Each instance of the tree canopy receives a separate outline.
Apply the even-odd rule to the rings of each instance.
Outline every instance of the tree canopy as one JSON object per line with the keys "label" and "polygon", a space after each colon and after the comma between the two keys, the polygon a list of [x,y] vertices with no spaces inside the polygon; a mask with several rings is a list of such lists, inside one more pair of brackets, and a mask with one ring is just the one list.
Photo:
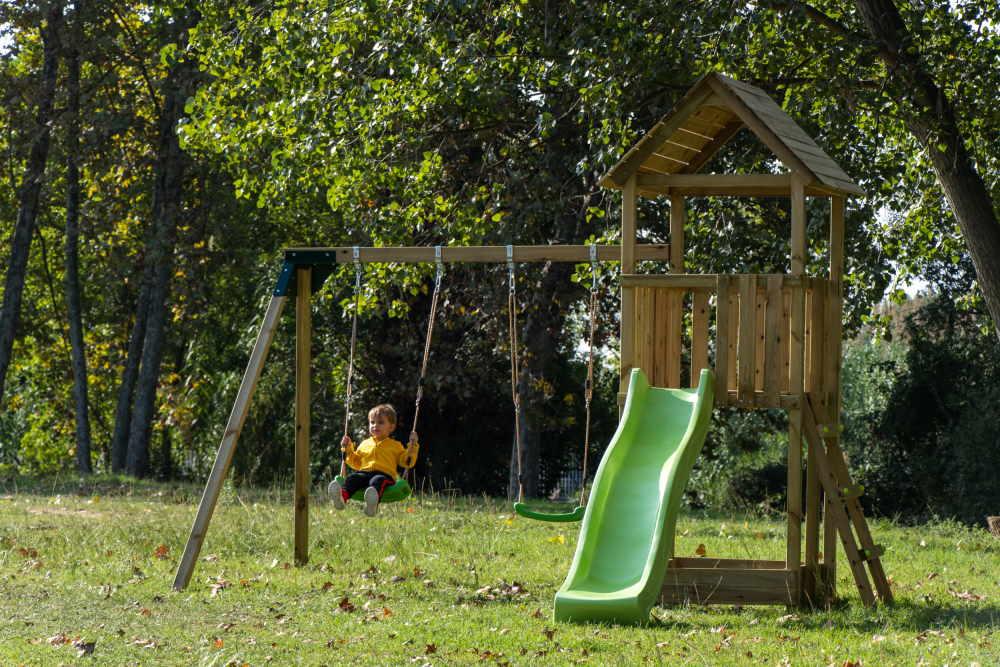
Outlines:
{"label": "tree canopy", "polygon": [[[996,225],[1000,186],[1000,9],[990,1],[805,2],[772,0],[754,4],[503,0],[423,3],[370,0],[189,3],[65,3],[61,39],[48,155],[7,381],[0,388],[0,466],[42,472],[72,466],[76,443],[73,403],[72,318],[59,286],[77,271],[61,258],[72,177],[66,153],[78,157],[79,280],[95,469],[116,467],[115,433],[153,429],[148,440],[126,438],[137,457],[133,474],[200,475],[210,463],[285,247],[323,245],[457,245],[616,242],[620,198],[597,185],[602,174],[706,72],[718,70],[763,88],[867,191],[847,208],[846,332],[855,334],[886,295],[900,298],[907,279],[922,280],[973,312],[987,307],[982,255],[969,251],[970,231]],[[419,471],[435,484],[503,493],[513,425],[506,355],[506,275],[503,267],[449,266],[422,423],[429,452]],[[573,461],[581,433],[583,267],[552,265],[519,269],[525,364],[522,384],[535,493],[548,489]],[[368,265],[362,294],[358,402],[396,402],[405,423],[415,390],[432,266]],[[9,44],[0,53],[4,100],[0,112],[0,235],[13,240],[44,92],[45,15],[58,5],[42,1],[0,9]],[[788,204],[779,200],[699,198],[689,202],[686,262],[691,272],[785,271],[790,224]],[[336,465],[354,273],[347,267],[330,279],[316,306],[314,476]],[[240,477],[266,481],[281,475],[291,459],[292,346],[284,323],[246,428],[236,464]],[[595,440],[607,442],[615,423],[616,268],[603,268],[599,331],[604,363]],[[778,166],[767,148],[743,130],[704,170],[742,173],[775,171]],[[810,271],[822,270],[828,211],[818,200],[809,205]],[[982,183],[990,204],[972,223],[955,205],[955,179]],[[643,201],[638,231],[650,243],[667,240],[666,202]],[[69,44],[79,52],[79,113],[70,110]],[[909,85],[918,80],[939,93],[931,105]],[[873,17],[894,15],[902,22],[887,36]],[[970,169],[949,171],[947,158],[964,156]]]}

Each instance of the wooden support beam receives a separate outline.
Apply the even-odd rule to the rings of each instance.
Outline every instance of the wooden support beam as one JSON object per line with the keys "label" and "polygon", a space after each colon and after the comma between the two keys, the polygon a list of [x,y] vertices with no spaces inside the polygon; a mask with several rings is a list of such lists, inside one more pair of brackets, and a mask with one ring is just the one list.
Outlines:
{"label": "wooden support beam", "polygon": [[772,190],[782,189],[786,197],[790,191],[791,183],[791,174],[680,174],[640,173],[637,177],[637,186],[641,189],[659,188],[666,189],[672,194],[681,189],[698,189],[710,194],[728,194],[734,191]]}
{"label": "wooden support beam", "polygon": [[827,513],[825,520],[836,526],[863,603],[867,606],[873,606],[876,600],[874,591],[865,566],[866,558],[862,555],[851,525],[857,530],[857,523],[852,522],[844,502],[838,498],[837,488],[840,485],[837,472],[834,467],[835,461],[834,452],[827,450],[816,423],[814,414],[807,400],[802,409],[803,416],[802,423],[808,442],[808,446],[815,448],[815,457],[816,469],[827,496],[828,501],[826,505]]}
{"label": "wooden support beam", "polygon": [[764,281],[772,275],[782,276],[784,288],[797,288],[807,284],[807,279],[801,276],[790,276],[783,274],[644,274],[626,274],[621,275],[622,285],[630,287],[664,287],[684,289],[690,291],[704,290],[710,292],[715,291],[717,279],[724,276],[737,278],[741,275],[755,275],[761,284],[758,288],[763,289]]}
{"label": "wooden support beam", "polygon": [[702,291],[694,292],[693,299],[691,350],[691,369],[689,386],[695,389],[698,385],[701,370],[708,367],[709,314],[709,293]]}
{"label": "wooden support beam", "polygon": [[788,478],[787,499],[787,515],[786,568],[799,568],[801,562],[802,524],[802,506],[803,502],[802,487],[802,408],[789,410]]}
{"label": "wooden support beam", "polygon": [[799,570],[794,570],[746,567],[730,567],[707,562],[705,568],[697,568],[686,564],[682,567],[668,566],[665,574],[660,600],[662,604],[763,604],[796,605],[799,599]]}
{"label": "wooden support beam", "polygon": [[299,566],[308,563],[308,509],[311,478],[309,467],[309,450],[311,409],[311,340],[312,336],[311,315],[311,267],[297,268],[296,336],[295,417],[294,482],[294,560]]}
{"label": "wooden support beam", "polygon": [[[569,262],[585,263],[590,261],[590,245],[540,245],[534,246],[514,245],[513,250],[514,261],[518,263]],[[412,247],[359,247],[359,260],[363,263],[435,263],[436,259],[435,246],[416,246]],[[340,247],[286,248],[285,259],[298,265],[314,265],[352,264],[353,260],[353,246]],[[507,263],[506,246],[441,246],[441,260],[446,263]],[[633,241],[632,257],[639,261],[670,261],[671,250],[668,244],[637,244]],[[621,262],[623,249],[614,245],[598,245],[597,250],[597,260],[603,262]]]}
{"label": "wooden support beam", "polygon": [[844,265],[844,220],[845,198],[841,196],[833,196],[831,200],[829,251],[829,276],[832,281],[841,281]]}
{"label": "wooden support beam", "polygon": [[266,311],[245,371],[217,453],[215,461],[200,502],[196,516],[173,582],[173,590],[182,590],[188,585],[203,544],[223,483],[230,467],[237,443],[258,381],[269,351],[286,299],[282,296],[273,296]]}
{"label": "wooden support beam", "polygon": [[730,362],[729,348],[730,344],[729,337],[730,321],[729,323],[730,276],[720,275],[716,277],[717,302],[716,307],[716,345],[715,368],[715,387],[716,405],[724,405],[728,403],[728,395],[729,383],[728,370]]}
{"label": "wooden support beam", "polygon": [[[845,201],[844,196],[832,196],[830,200],[829,257],[829,278],[834,287],[827,297],[836,302],[830,304],[829,313],[836,312],[835,328],[837,332],[831,332],[829,353],[835,355],[836,364],[825,367],[824,372],[832,372],[834,376],[825,378],[824,391],[829,391],[831,395],[828,399],[827,410],[835,426],[833,437],[839,439],[840,391],[841,320],[843,308],[842,281],[844,267]],[[835,593],[833,589],[836,579],[836,528],[827,521],[824,526],[825,536],[824,543],[834,548],[825,547],[824,562],[825,576],[831,588],[831,596]]]}
{"label": "wooden support beam", "polygon": [[[671,290],[668,295],[668,307],[667,326],[668,344],[667,387],[680,389],[683,311],[684,293],[679,290]],[[670,270],[672,274],[685,274],[684,259],[685,244],[684,237],[685,211],[684,197],[673,195],[670,199],[670,219],[669,226],[671,255]]]}
{"label": "wooden support beam", "polygon": [[[630,376],[635,360],[635,347],[633,323],[635,318],[635,289],[627,286],[623,283],[621,288],[620,347],[620,393],[626,393]],[[624,275],[634,273],[636,264],[636,180],[634,174],[624,184],[622,202],[621,270]],[[624,407],[624,403],[619,403],[619,414]]]}

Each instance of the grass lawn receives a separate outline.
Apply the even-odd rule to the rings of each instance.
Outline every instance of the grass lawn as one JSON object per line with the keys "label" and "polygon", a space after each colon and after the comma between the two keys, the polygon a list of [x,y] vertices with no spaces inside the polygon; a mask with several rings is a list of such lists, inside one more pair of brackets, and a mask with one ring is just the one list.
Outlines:
{"label": "grass lawn", "polygon": [[[790,610],[782,607],[654,608],[655,621],[644,628],[561,624],[552,621],[552,597],[568,569],[577,536],[576,524],[545,524],[512,517],[508,506],[496,500],[425,496],[388,506],[373,520],[362,515],[357,504],[339,513],[317,494],[310,512],[311,562],[305,567],[293,567],[291,489],[225,490],[190,586],[183,593],[170,590],[174,573],[192,522],[200,488],[96,478],[85,482],[74,480],[0,480],[0,665],[208,665],[467,664],[483,662],[532,664],[995,665],[1000,663],[1000,541],[985,531],[944,523],[910,528],[879,520],[871,523],[898,601],[892,608],[864,609],[845,566],[838,573],[843,604],[828,610]],[[703,544],[708,555],[741,558],[782,558],[784,551],[783,522],[739,516],[683,515],[678,524],[677,554],[690,556]]]}

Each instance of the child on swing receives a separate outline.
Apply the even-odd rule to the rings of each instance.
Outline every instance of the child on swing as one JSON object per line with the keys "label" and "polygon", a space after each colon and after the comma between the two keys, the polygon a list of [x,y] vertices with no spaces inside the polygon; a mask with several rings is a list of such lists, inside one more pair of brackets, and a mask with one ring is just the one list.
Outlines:
{"label": "child on swing", "polygon": [[371,409],[368,414],[370,436],[357,447],[349,436],[345,434],[341,442],[341,451],[345,453],[345,461],[354,471],[349,474],[342,484],[335,479],[328,488],[334,507],[339,510],[344,509],[347,502],[354,493],[364,488],[364,513],[368,516],[375,516],[384,491],[398,480],[397,471],[399,467],[412,468],[415,463],[419,449],[417,432],[411,432],[407,448],[390,436],[396,428],[397,416],[394,408],[388,404],[380,404]]}

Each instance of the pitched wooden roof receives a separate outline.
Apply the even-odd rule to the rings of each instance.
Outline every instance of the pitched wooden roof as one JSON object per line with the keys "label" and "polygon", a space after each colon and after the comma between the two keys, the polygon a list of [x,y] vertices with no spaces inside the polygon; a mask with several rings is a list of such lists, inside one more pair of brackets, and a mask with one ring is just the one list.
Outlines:
{"label": "pitched wooden roof", "polygon": [[746,127],[760,139],[790,171],[804,177],[811,188],[838,194],[864,195],[864,191],[761,89],[714,72],[701,77],[669,114],[665,116],[602,178],[601,185],[619,190],[633,174],[694,174],[742,127]]}

